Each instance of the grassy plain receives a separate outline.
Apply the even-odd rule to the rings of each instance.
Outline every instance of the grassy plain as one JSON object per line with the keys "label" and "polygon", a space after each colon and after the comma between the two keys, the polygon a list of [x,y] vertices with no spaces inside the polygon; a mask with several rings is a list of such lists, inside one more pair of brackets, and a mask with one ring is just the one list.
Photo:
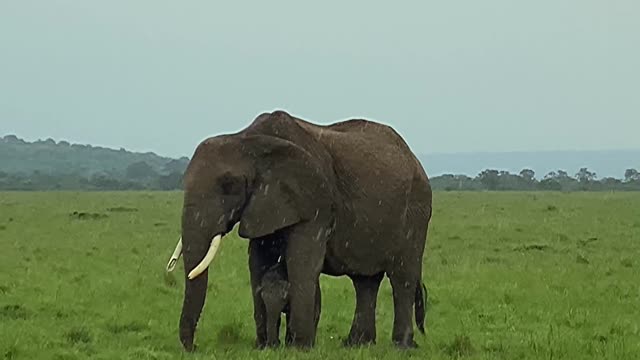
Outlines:
{"label": "grassy plain", "polygon": [[416,333],[419,350],[398,353],[389,343],[393,312],[389,282],[385,279],[378,299],[378,344],[370,348],[346,350],[339,345],[342,337],[348,332],[354,307],[354,292],[348,279],[322,276],[323,304],[317,347],[306,354],[286,349],[259,352],[252,349],[254,333],[245,241],[234,236],[224,243],[211,271],[207,302],[197,333],[198,352],[185,356],[176,336],[183,289],[181,261],[173,276],[165,276],[164,267],[178,238],[181,194],[177,192],[53,193],[0,193],[0,359],[264,359],[287,358],[314,359],[344,358],[363,359],[401,358],[440,359],[640,359],[640,193],[435,193],[434,214],[425,255],[424,277],[430,294],[426,337]]}

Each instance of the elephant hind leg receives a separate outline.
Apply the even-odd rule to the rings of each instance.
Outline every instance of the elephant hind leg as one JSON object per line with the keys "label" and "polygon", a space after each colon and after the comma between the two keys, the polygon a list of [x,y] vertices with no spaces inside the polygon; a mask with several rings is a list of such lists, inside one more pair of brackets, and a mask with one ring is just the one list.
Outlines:
{"label": "elephant hind leg", "polygon": [[405,262],[405,267],[395,272],[388,274],[392,288],[394,305],[394,319],[392,336],[392,340],[395,345],[400,348],[417,348],[417,344],[414,340],[413,321],[413,314],[416,291],[416,285],[420,278],[420,271],[411,271],[421,268],[418,266],[407,266],[409,262]]}
{"label": "elephant hind leg", "polygon": [[350,332],[348,336],[343,343],[346,346],[360,346],[370,344],[374,344],[376,340],[376,335],[375,314],[378,292],[384,273],[382,272],[372,276],[350,276],[356,292],[356,308]]}

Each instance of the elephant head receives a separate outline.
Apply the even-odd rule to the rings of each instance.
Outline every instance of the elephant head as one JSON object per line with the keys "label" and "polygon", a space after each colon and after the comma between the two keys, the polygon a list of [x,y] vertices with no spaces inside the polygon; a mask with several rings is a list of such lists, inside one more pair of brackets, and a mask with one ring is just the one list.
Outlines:
{"label": "elephant head", "polygon": [[304,221],[311,220],[330,206],[325,198],[318,198],[315,194],[325,191],[326,179],[320,163],[298,144],[272,135],[239,133],[208,138],[198,145],[184,175],[184,195],[182,217],[182,235],[167,267],[171,271],[182,254],[184,262],[185,280],[184,298],[180,320],[180,340],[187,351],[193,351],[194,333],[205,301],[209,266],[213,260],[224,237],[240,222],[238,233],[242,238],[253,239],[262,237]]}

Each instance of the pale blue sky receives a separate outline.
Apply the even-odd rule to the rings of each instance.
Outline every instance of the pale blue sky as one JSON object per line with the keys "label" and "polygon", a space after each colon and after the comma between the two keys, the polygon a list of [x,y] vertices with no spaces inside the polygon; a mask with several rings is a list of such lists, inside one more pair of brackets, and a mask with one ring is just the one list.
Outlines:
{"label": "pale blue sky", "polygon": [[49,137],[83,143],[155,152],[168,156],[190,155],[199,141],[208,136],[238,130],[262,112],[279,108],[320,124],[360,116],[390,124],[400,132],[418,153],[437,152],[639,148],[640,124],[640,0],[493,1],[321,1],[222,1],[58,1],[4,0],[0,2],[0,134],[14,133],[30,140]]}

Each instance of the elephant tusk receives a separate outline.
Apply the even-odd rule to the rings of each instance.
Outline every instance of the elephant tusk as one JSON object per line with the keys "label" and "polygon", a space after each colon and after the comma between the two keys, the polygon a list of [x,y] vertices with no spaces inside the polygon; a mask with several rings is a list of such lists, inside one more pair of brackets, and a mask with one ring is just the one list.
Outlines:
{"label": "elephant tusk", "polygon": [[166,268],[167,272],[170,272],[174,270],[178,260],[182,253],[182,238],[181,236],[172,255],[168,263]]}
{"label": "elephant tusk", "polygon": [[207,269],[214,258],[217,252],[221,242],[222,237],[221,233],[213,238],[209,249],[202,261],[188,274],[188,279],[192,280],[198,276]]}

